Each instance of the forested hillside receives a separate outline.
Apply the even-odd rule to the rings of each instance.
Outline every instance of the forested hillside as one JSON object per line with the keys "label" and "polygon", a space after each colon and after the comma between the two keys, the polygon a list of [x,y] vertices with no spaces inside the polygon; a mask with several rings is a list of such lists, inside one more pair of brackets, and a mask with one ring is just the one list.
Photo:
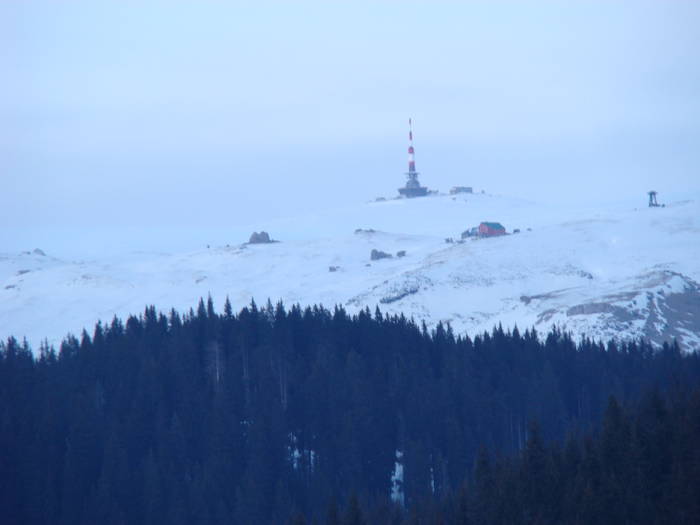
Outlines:
{"label": "forested hillside", "polygon": [[[496,328],[473,339],[457,337],[443,324],[431,332],[403,317],[365,311],[351,317],[342,309],[250,305],[235,315],[228,304],[220,316],[208,300],[186,314],[162,315],[150,306],[141,316],[96,326],[93,334],[65,340],[57,352],[43,347],[36,358],[28,346],[12,339],[0,346],[0,503],[4,523],[110,524],[131,523],[285,523],[290,520],[324,523],[338,513],[344,521],[439,523],[522,523],[592,522],[577,509],[590,501],[593,516],[636,494],[654,494],[650,504],[676,505],[688,522],[687,491],[698,484],[698,400],[688,392],[700,383],[700,359],[669,343],[657,352],[643,342],[623,344],[576,341],[554,329],[544,338],[534,332]],[[683,493],[675,498],[669,479],[682,485]],[[641,518],[651,519],[652,513],[640,505]],[[570,506],[543,506],[544,500]]]}

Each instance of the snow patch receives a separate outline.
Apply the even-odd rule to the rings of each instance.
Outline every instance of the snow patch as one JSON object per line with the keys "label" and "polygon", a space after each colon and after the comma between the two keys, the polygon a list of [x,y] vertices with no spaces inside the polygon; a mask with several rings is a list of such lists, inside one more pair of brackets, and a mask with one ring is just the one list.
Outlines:
{"label": "snow patch", "polygon": [[[138,253],[85,261],[63,261],[36,251],[0,255],[0,338],[25,336],[36,350],[45,338],[56,347],[67,332],[91,331],[95,323],[142,312],[146,305],[186,311],[210,293],[220,311],[227,296],[235,310],[255,301],[334,305],[343,304],[352,313],[379,305],[388,314],[402,313],[432,326],[449,320],[455,333],[478,334],[501,322],[503,326],[536,327],[541,333],[555,324],[575,334],[598,338],[649,337],[657,344],[675,336],[685,349],[700,349],[700,200],[655,210],[611,205],[599,207],[548,206],[506,197],[476,194],[454,200],[443,196],[366,204],[300,218],[296,221],[259,224],[256,228],[274,232],[286,242],[266,245],[231,245],[180,254]],[[458,238],[460,233],[488,218],[501,222],[507,229],[520,228],[524,233],[481,242],[444,243],[446,237]],[[404,250],[411,257],[392,257],[367,266],[372,248],[394,254]]]}

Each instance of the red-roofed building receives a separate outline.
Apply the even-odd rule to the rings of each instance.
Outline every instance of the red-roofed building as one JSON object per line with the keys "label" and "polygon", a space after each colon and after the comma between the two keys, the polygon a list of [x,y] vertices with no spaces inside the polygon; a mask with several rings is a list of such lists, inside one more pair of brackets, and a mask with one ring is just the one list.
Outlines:
{"label": "red-roofed building", "polygon": [[495,222],[482,222],[479,226],[478,232],[480,236],[485,237],[504,235],[506,234],[505,228],[499,223]]}

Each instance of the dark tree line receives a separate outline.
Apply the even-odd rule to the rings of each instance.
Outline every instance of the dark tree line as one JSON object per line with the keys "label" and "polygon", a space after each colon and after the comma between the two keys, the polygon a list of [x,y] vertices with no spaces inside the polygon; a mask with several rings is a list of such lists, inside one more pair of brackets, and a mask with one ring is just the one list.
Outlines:
{"label": "dark tree line", "polygon": [[[352,499],[342,513],[330,506],[326,523],[357,523],[452,525],[493,524],[602,524],[700,524],[700,387],[693,390],[676,391],[674,395],[662,396],[658,390],[652,390],[633,406],[624,408],[611,396],[600,429],[581,438],[572,435],[563,444],[556,442],[546,443],[537,424],[531,422],[528,440],[523,450],[509,457],[491,455],[483,448],[479,451],[473,472],[466,476],[463,486],[439,499],[429,494],[407,511],[379,504],[363,509]],[[295,523],[308,523],[301,515]]]}
{"label": "dark tree line", "polygon": [[[694,435],[675,436],[683,392],[700,383],[700,360],[696,354],[683,354],[675,343],[656,351],[643,342],[604,345],[590,340],[575,341],[555,328],[543,339],[532,330],[506,331],[498,327],[475,338],[455,337],[449,326],[439,325],[433,332],[401,316],[387,317],[367,310],[351,316],[337,306],[334,310],[253,304],[234,315],[228,302],[222,315],[215,313],[210,299],[183,316],[173,310],[167,317],[151,307],[124,323],[116,318],[107,327],[99,323],[92,334],[66,338],[57,352],[45,347],[34,357],[27,345],[12,339],[0,344],[0,509],[4,523],[588,523],[586,515],[562,513],[590,507],[604,510],[640,487],[651,501],[668,506],[668,487],[641,474],[693,481],[697,488],[697,469],[677,474],[680,449],[698,464],[697,419]],[[642,439],[635,419],[609,400],[612,395],[621,406],[634,406],[652,386],[665,420]],[[599,441],[571,439],[560,449],[568,436],[583,436],[596,429],[605,412],[601,441],[617,406],[621,427],[613,431],[616,445],[600,445]],[[540,501],[561,494],[569,507],[541,508]],[[651,515],[635,502],[625,519]],[[607,471],[620,463],[626,470],[611,482]],[[617,483],[625,493],[605,492],[606,483]],[[675,438],[683,442],[681,449],[670,446]],[[575,472],[576,483],[562,474]],[[545,483],[527,482],[544,475]]]}

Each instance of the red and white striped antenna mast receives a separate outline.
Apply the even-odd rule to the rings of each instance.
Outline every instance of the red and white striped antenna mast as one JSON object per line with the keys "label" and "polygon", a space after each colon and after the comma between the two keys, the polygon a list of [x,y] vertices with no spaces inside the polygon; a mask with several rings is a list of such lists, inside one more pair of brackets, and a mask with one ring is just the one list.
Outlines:
{"label": "red and white striped antenna mast", "polygon": [[413,141],[412,126],[412,120],[413,119],[409,118],[409,137],[408,160],[408,173],[416,173],[415,166],[415,162]]}
{"label": "red and white striped antenna mast", "polygon": [[415,167],[415,152],[413,144],[412,119],[409,117],[409,136],[408,159],[408,171],[406,174],[408,179],[404,188],[399,189],[400,194],[407,197],[412,197],[423,196],[427,194],[427,188],[420,186],[418,179],[418,173]]}

